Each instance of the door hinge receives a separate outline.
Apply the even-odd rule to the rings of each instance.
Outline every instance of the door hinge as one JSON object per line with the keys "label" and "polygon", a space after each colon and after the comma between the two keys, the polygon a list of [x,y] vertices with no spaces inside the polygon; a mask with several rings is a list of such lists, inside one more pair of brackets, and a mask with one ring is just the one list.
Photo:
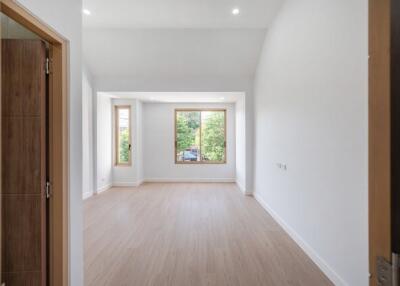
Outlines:
{"label": "door hinge", "polygon": [[47,199],[49,199],[51,196],[51,184],[50,182],[46,182],[45,189],[45,194]]}
{"label": "door hinge", "polygon": [[400,286],[399,281],[399,270],[400,272],[399,255],[397,254],[393,254],[392,257],[392,263],[391,263],[384,258],[382,257],[378,257],[377,260],[377,285],[380,286]]}
{"label": "door hinge", "polygon": [[47,75],[50,74],[50,59],[48,58],[46,58],[45,71]]}

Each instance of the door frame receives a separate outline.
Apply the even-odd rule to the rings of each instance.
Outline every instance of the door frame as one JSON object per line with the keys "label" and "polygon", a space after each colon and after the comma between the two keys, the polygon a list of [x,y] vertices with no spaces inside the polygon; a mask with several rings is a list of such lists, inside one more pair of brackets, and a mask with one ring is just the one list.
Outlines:
{"label": "door frame", "polygon": [[369,0],[369,252],[370,286],[377,286],[376,265],[377,257],[382,257],[390,262],[392,253],[391,246],[391,71],[391,0]]}
{"label": "door frame", "polygon": [[[52,196],[49,201],[49,224],[48,228],[49,234],[49,277],[49,285],[56,286],[69,286],[69,147],[68,143],[69,135],[68,121],[69,85],[69,41],[49,26],[39,19],[18,3],[12,0],[0,0],[0,12],[1,12],[31,31],[38,35],[50,44],[49,51],[50,63],[49,86],[49,169]],[[1,95],[1,85],[0,87],[0,97]]]}

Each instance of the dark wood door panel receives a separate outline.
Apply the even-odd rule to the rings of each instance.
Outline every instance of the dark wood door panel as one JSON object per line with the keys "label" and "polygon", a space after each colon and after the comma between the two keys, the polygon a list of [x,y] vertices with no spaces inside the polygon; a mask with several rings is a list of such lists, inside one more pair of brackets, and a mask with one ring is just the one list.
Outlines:
{"label": "dark wood door panel", "polygon": [[8,281],[6,285],[19,286],[42,286],[41,281],[41,274],[40,270],[35,272],[14,273],[5,273],[4,276],[4,281]]}
{"label": "dark wood door panel", "polygon": [[2,153],[2,157],[7,159],[3,161],[2,168],[3,177],[2,184],[2,194],[39,194],[42,192],[41,179],[42,166],[41,159],[42,154],[40,137],[35,135],[41,133],[41,119],[38,117],[3,117],[3,131],[2,136],[3,140]]}
{"label": "dark wood door panel", "polygon": [[41,226],[41,199],[40,195],[3,195],[3,220],[12,223],[6,223],[2,233],[3,237],[3,273],[16,272],[41,271],[41,249],[40,247],[42,239]]}
{"label": "dark wood door panel", "polygon": [[46,285],[46,199],[44,191],[46,180],[46,77],[45,73],[46,53],[46,44],[39,40],[2,40],[2,71],[1,75],[2,85],[1,111],[2,139],[1,145],[2,163],[2,237],[2,277],[7,286],[27,286]]}
{"label": "dark wood door panel", "polygon": [[42,148],[41,136],[40,135],[42,131],[43,127],[41,125],[43,119],[38,117],[33,117],[31,118],[24,118],[23,125],[24,138],[23,145],[23,166],[22,170],[25,177],[23,181],[23,189],[24,193],[43,194],[45,186],[45,171],[43,168],[46,163],[41,161],[44,160],[46,151]]}
{"label": "dark wood door panel", "polygon": [[392,9],[391,26],[391,93],[392,113],[391,111],[392,119],[392,220],[391,218],[392,226],[392,251],[395,253],[400,254],[400,1],[392,1],[391,11]]}
{"label": "dark wood door panel", "polygon": [[12,194],[23,193],[23,181],[20,177],[23,169],[23,160],[18,160],[19,156],[23,153],[23,145],[21,144],[23,125],[23,118],[14,118],[2,117],[2,159],[2,194]]}
{"label": "dark wood door panel", "polygon": [[46,48],[44,42],[37,40],[2,40],[2,76],[4,84],[2,87],[2,116],[39,116],[41,113],[41,104],[44,99],[46,87],[43,83],[45,80],[45,68]]}

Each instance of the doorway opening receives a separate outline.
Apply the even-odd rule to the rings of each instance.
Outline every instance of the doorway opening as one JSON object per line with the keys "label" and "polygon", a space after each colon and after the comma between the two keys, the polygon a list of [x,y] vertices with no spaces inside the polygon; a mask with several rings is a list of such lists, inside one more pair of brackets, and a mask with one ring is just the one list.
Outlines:
{"label": "doorway opening", "polygon": [[2,145],[2,204],[3,208],[2,217],[2,281],[8,285],[20,285],[25,284],[46,285],[48,278],[48,251],[47,246],[48,236],[48,202],[49,194],[44,193],[49,180],[47,159],[48,135],[48,72],[47,68],[48,43],[5,15],[0,13],[1,22],[2,82],[1,113]]}
{"label": "doorway opening", "polygon": [[1,26],[0,65],[1,69],[0,104],[1,151],[0,155],[1,181],[0,185],[1,207],[1,228],[0,283],[7,285],[68,285],[68,126],[67,122],[68,82],[68,41],[46,25],[14,1],[0,0]]}

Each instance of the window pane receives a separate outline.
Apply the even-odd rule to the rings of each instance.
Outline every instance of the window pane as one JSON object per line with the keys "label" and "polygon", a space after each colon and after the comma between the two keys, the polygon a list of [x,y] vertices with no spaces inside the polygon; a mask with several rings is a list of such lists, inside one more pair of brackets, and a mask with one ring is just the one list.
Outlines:
{"label": "window pane", "polygon": [[200,129],[201,113],[197,111],[179,111],[176,115],[176,154],[178,162],[193,162],[200,161]]}
{"label": "window pane", "polygon": [[202,161],[225,162],[225,111],[203,111],[202,114],[202,119],[201,125],[202,132],[201,139],[201,143]]}
{"label": "window pane", "polygon": [[119,108],[117,109],[118,123],[117,129],[118,143],[118,151],[117,156],[118,164],[129,164],[130,162],[130,123],[129,125],[130,117],[130,109],[128,108]]}

